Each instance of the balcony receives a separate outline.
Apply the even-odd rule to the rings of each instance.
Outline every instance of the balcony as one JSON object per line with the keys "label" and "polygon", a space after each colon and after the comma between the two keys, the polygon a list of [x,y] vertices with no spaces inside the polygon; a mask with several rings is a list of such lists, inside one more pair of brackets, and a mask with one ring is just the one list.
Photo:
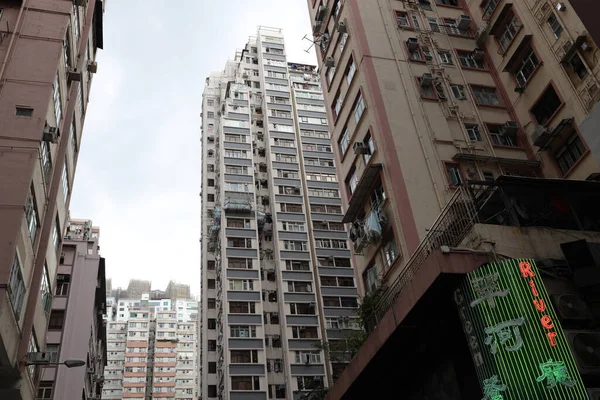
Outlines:
{"label": "balcony", "polygon": [[350,238],[354,243],[354,252],[359,255],[363,250],[371,244],[377,243],[381,240],[382,232],[387,222],[387,218],[381,209],[378,207],[371,210],[364,220],[354,222],[350,230]]}
{"label": "balcony", "polygon": [[382,164],[369,164],[363,172],[361,177],[352,194],[352,196],[349,200],[348,208],[342,222],[345,223],[353,222],[363,208],[364,204],[370,193],[374,182],[379,173],[382,168]]}

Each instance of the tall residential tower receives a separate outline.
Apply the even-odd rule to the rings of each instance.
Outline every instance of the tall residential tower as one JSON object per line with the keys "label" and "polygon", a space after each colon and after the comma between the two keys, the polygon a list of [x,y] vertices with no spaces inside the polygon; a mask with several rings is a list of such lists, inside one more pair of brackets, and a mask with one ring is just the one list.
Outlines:
{"label": "tall residential tower", "polygon": [[[226,63],[223,71],[211,74],[206,80],[202,110],[202,229],[201,370],[203,399],[294,399],[304,392],[330,384],[344,367],[343,362],[330,362],[317,347],[323,341],[332,342],[359,328],[355,313],[358,298],[346,232],[343,224],[340,193],[321,88],[315,66],[287,62],[283,33],[278,29],[260,27],[257,34]],[[376,218],[372,222],[375,230],[380,229],[382,221]]]}
{"label": "tall residential tower", "polygon": [[35,369],[26,369],[24,362],[28,353],[42,352],[46,346],[46,333],[60,258],[60,251],[68,223],[68,212],[93,74],[97,71],[96,50],[103,48],[103,22],[104,0],[75,1],[55,0],[0,0],[0,7],[0,153],[0,323],[0,398],[33,399],[39,376],[31,376]]}

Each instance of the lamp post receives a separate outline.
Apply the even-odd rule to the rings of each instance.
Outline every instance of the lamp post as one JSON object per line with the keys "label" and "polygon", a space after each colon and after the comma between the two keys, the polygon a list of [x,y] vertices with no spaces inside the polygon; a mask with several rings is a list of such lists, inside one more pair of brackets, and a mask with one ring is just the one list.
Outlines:
{"label": "lamp post", "polygon": [[80,367],[85,365],[86,363],[85,361],[78,359],[68,359],[62,362],[49,363],[45,362],[27,361],[24,365],[31,366],[29,365],[44,366],[53,366],[64,365],[68,368]]}

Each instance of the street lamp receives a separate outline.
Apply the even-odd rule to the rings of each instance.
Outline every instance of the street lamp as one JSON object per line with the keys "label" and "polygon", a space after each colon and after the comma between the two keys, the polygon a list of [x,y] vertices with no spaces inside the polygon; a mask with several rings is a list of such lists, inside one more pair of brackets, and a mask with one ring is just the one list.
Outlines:
{"label": "street lamp", "polygon": [[30,353],[31,357],[28,353],[28,358],[24,365],[29,366],[33,365],[38,366],[53,366],[64,365],[68,368],[80,367],[85,365],[87,363],[83,360],[77,359],[68,359],[62,362],[49,362],[49,358],[40,354],[50,354],[48,353]]}

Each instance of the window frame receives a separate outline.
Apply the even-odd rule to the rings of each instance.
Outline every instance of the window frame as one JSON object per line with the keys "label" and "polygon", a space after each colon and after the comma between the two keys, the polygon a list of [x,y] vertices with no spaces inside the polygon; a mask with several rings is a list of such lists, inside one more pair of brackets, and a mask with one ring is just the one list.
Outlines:
{"label": "window frame", "polygon": [[432,82],[431,86],[432,92],[433,90],[434,97],[425,96],[423,91],[422,89],[423,87],[421,83],[421,78],[423,77],[416,76],[415,79],[417,86],[421,99],[427,100],[438,101],[440,100],[439,94],[436,88],[435,83]]}
{"label": "window frame", "polygon": [[[505,108],[503,100],[498,92],[498,90],[496,87],[476,84],[468,84],[471,90],[471,94],[476,105],[482,107]],[[489,89],[493,89],[495,94],[498,99],[499,104],[492,104],[480,103],[475,91],[476,88]]]}
{"label": "window frame", "polygon": [[[450,189],[455,189],[463,185],[465,180],[461,170],[460,168],[460,164],[456,162],[452,161],[443,161],[445,174],[447,179],[448,184]],[[460,182],[458,182],[458,185],[454,183],[450,174],[449,168],[456,168]]]}
{"label": "window frame", "polygon": [[[535,124],[543,126],[547,126],[552,123],[552,122],[560,112],[565,105],[564,99],[558,90],[556,86],[552,80],[551,80],[542,91],[535,101],[534,101],[532,106],[528,110],[532,120]],[[539,103],[542,99],[544,95],[551,87],[556,94],[561,103],[548,118],[543,124],[539,123],[536,116],[533,112],[533,110]]]}
{"label": "window frame", "polygon": [[[458,64],[460,65],[461,69],[467,70],[478,71],[489,71],[485,59],[481,61],[477,61],[472,55],[475,50],[470,50],[456,49],[457,56],[458,60]],[[469,65],[465,65],[462,60],[467,60],[473,63]],[[481,67],[478,65],[481,64]],[[466,63],[469,64],[469,62]]]}
{"label": "window frame", "polygon": [[[515,61],[510,71],[511,76],[517,86],[523,88],[527,87],[529,83],[543,64],[543,62],[535,48],[531,42],[518,56],[518,61]],[[532,69],[530,74],[526,77],[522,72],[525,66],[525,61],[531,61],[533,55],[537,61],[537,64]],[[524,82],[522,83],[519,78],[519,72],[523,78],[521,78]]]}
{"label": "window frame", "polygon": [[[589,149],[585,141],[580,134],[580,133],[576,126],[573,126],[571,132],[561,144],[557,148],[552,154],[552,159],[561,175],[561,178],[565,178],[579,165],[589,152]],[[557,155],[561,151],[566,153],[571,147],[567,147],[574,144],[577,140],[579,142],[579,146],[575,145],[581,153],[578,158],[573,160],[572,164],[568,166],[566,170],[564,170],[559,159]],[[571,143],[567,142],[571,141]],[[572,156],[572,152],[570,155]]]}
{"label": "window frame", "polygon": [[[519,15],[515,11],[514,7],[511,7],[511,9],[504,18],[499,27],[494,37],[496,42],[499,47],[500,54],[506,54],[512,45],[523,28],[523,23]],[[503,38],[508,37],[507,33],[513,34],[509,41],[504,41]],[[514,31],[509,31],[508,28],[512,26]]]}

